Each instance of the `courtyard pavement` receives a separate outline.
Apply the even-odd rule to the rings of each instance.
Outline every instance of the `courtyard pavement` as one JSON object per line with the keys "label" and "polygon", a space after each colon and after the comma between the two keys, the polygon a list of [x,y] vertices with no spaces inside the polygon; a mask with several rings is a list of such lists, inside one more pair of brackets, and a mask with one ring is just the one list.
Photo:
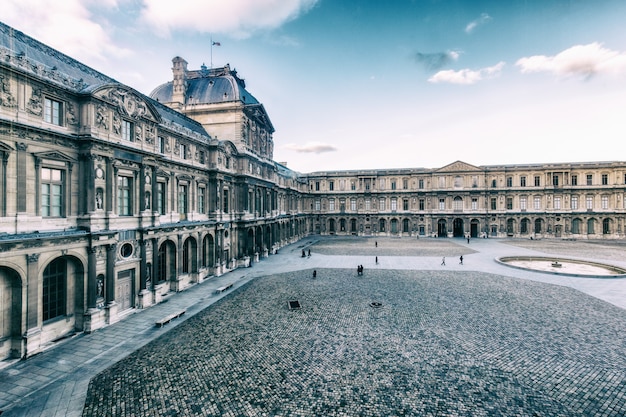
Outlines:
{"label": "courtyard pavement", "polygon": [[[495,262],[495,257],[543,255],[602,262],[626,268],[625,242],[599,242],[474,239],[469,242],[460,239],[340,238],[312,236],[286,247],[251,268],[241,269],[210,279],[104,329],[70,338],[31,358],[4,365],[0,371],[0,413],[4,416],[175,416],[373,416],[418,415],[621,416],[626,414],[626,342],[626,279],[570,277],[510,268]],[[186,314],[160,329],[154,321],[185,307]],[[233,282],[233,289],[217,295],[214,289]],[[289,301],[297,300],[301,308],[289,310]],[[357,276],[356,265],[364,265],[364,276]],[[301,258],[301,251],[310,249],[313,256]]]}

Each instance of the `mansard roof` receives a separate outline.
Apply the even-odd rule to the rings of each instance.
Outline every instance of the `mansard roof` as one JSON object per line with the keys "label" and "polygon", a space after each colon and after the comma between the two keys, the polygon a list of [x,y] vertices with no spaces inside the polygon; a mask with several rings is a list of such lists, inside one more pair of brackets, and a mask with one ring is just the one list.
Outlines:
{"label": "mansard roof", "polygon": [[117,81],[46,45],[11,27],[0,22],[0,61],[10,66],[46,79],[51,82],[71,89],[77,92],[94,85],[101,85],[107,83],[117,83]]}

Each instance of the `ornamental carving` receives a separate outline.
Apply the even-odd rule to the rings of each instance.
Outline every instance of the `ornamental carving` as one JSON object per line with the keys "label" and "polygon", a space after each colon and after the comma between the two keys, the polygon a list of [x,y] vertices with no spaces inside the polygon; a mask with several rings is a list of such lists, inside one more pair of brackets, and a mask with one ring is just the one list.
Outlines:
{"label": "ornamental carving", "polygon": [[101,127],[108,131],[109,128],[109,118],[107,112],[106,107],[102,105],[97,105],[96,112],[96,118],[95,122],[97,127]]}
{"label": "ornamental carving", "polygon": [[105,99],[116,105],[121,113],[133,118],[148,118],[154,120],[154,118],[150,113],[146,104],[145,101],[138,96],[126,90],[119,88],[112,88],[105,91],[99,96]]}
{"label": "ornamental carving", "polygon": [[35,115],[39,116],[43,113],[43,108],[41,94],[41,89],[32,89],[32,93],[30,98],[26,106],[27,111]]}
{"label": "ornamental carving", "polygon": [[11,91],[10,84],[8,80],[3,76],[0,75],[0,105],[7,107],[17,107],[17,101],[13,95]]}
{"label": "ornamental carving", "polygon": [[72,125],[77,125],[78,123],[75,112],[75,108],[73,104],[69,103],[68,103],[66,107],[65,120],[67,124]]}

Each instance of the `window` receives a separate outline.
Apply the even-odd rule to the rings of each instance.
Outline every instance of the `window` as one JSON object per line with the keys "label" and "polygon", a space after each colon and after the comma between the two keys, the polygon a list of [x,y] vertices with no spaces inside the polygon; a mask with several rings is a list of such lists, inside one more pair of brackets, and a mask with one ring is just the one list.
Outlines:
{"label": "window", "polygon": [[575,234],[579,234],[580,232],[580,226],[581,222],[580,219],[574,219],[572,222],[572,233]]}
{"label": "window", "polygon": [[121,133],[122,135],[122,139],[126,140],[127,141],[133,141],[133,126],[131,122],[124,120],[122,122],[122,129]]}
{"label": "window", "polygon": [[317,181],[315,183],[315,191],[320,191],[320,183],[321,182]]}
{"label": "window", "polygon": [[512,177],[507,177],[506,180],[506,187],[512,187],[513,179]]}
{"label": "window", "polygon": [[402,180],[403,182],[403,189],[406,189],[404,190],[408,189],[408,179],[404,179]]}
{"label": "window", "polygon": [[534,185],[538,187],[538,186],[542,185],[540,183],[540,176],[534,176]]}
{"label": "window", "polygon": [[62,103],[53,99],[45,98],[44,101],[44,120],[45,122],[61,126],[63,122],[62,117]]}
{"label": "window", "polygon": [[586,209],[590,210],[593,209],[593,196],[587,196],[586,199]]}
{"label": "window", "polygon": [[203,185],[202,187],[198,187],[198,212],[202,214],[204,214],[206,210],[206,189]]}
{"label": "window", "polygon": [[385,206],[386,206],[384,198],[380,198],[379,201],[379,211],[384,211],[386,210]]}
{"label": "window", "polygon": [[445,210],[445,200],[444,198],[440,198],[439,201],[439,210]]}
{"label": "window", "polygon": [[403,199],[403,209],[404,211],[408,211],[409,209],[409,200],[407,199]]}
{"label": "window", "polygon": [[354,190],[352,191],[356,190],[356,183],[355,181],[351,181],[350,188],[351,186],[351,190]]}
{"label": "window", "polygon": [[198,154],[199,158],[199,162],[202,164],[205,164],[205,152],[203,151],[199,151]]}
{"label": "window", "polygon": [[395,198],[391,198],[391,209],[392,211],[396,211],[397,209],[397,199]]}
{"label": "window", "polygon": [[601,198],[601,208],[605,210],[609,208],[608,205],[608,196],[604,195]]}
{"label": "window", "polygon": [[478,208],[478,199],[476,198],[472,198],[471,201],[471,209],[473,210],[477,210]]}
{"label": "window", "polygon": [[365,183],[364,181],[365,186],[365,190],[368,191],[369,191],[371,186],[371,182],[370,179],[365,179]]}
{"label": "window", "polygon": [[454,198],[453,202],[454,210],[457,211],[462,211],[463,209],[463,200],[462,198],[457,196],[457,197]]}
{"label": "window", "polygon": [[371,209],[371,200],[370,198],[366,198],[365,201],[365,209],[366,211],[370,211]]}
{"label": "window", "polygon": [[557,175],[553,175],[552,180],[552,185],[554,186],[558,186],[559,184],[559,177]]}
{"label": "window", "polygon": [[118,215],[123,216],[128,216],[132,215],[132,178],[125,176],[118,176]]}
{"label": "window", "polygon": [[179,184],[178,189],[178,210],[179,214],[186,214],[188,211],[188,185],[186,184]]}
{"label": "window", "polygon": [[513,201],[512,197],[507,197],[506,200],[506,209],[508,210],[512,210],[513,208]]}
{"label": "window", "polygon": [[180,144],[179,146],[179,150],[180,156],[182,159],[187,159],[187,146],[184,144]]}
{"label": "window", "polygon": [[166,151],[166,141],[164,137],[160,136],[158,138],[159,153],[164,154]]}
{"label": "window", "polygon": [[592,185],[593,181],[593,175],[591,174],[587,174],[586,177],[586,185]]}
{"label": "window", "polygon": [[334,181],[329,181],[329,189],[330,191],[334,191]]}
{"label": "window", "polygon": [[561,209],[561,197],[554,197],[554,209],[558,210]]}
{"label": "window", "polygon": [[491,198],[490,203],[491,210],[496,210],[497,208],[497,199],[495,198]]}
{"label": "window", "polygon": [[602,174],[601,178],[602,184],[603,185],[608,185],[608,174]]}
{"label": "window", "polygon": [[541,197],[537,196],[534,197],[534,202],[533,206],[534,210],[538,210],[541,209]]}
{"label": "window", "polygon": [[526,176],[521,176],[520,179],[520,185],[521,187],[525,187],[526,185]]}
{"label": "window", "polygon": [[[419,179],[418,182],[418,187],[419,189],[423,189],[424,187],[424,181],[423,179]],[[626,182],[626,178],[625,176],[625,180]]]}
{"label": "window", "polygon": [[67,265],[64,259],[60,258],[51,262],[45,269],[43,273],[43,303],[42,308],[43,322],[66,314],[66,281]]}
{"label": "window", "polygon": [[571,178],[571,184],[575,186],[575,185],[579,185],[576,183],[578,183],[577,178],[579,176],[575,175],[572,175]]}
{"label": "window", "polygon": [[334,211],[335,209],[335,199],[331,198],[330,200],[329,198],[329,211]]}
{"label": "window", "polygon": [[315,209],[316,211],[320,211],[321,209],[321,201],[318,199],[316,199],[315,202]]}
{"label": "window", "polygon": [[356,211],[357,209],[356,203],[356,199],[354,198],[353,197],[350,201],[350,210],[352,211]]}
{"label": "window", "polygon": [[573,210],[577,210],[578,208],[578,197],[576,196],[572,196],[571,199],[571,209]]}
{"label": "window", "polygon": [[228,189],[224,189],[223,192],[223,212],[227,213],[229,210],[229,196]]}
{"label": "window", "polygon": [[397,181],[393,180],[391,182],[391,190],[396,190],[396,182]]}
{"label": "window", "polygon": [[63,180],[63,176],[64,172],[62,170],[49,168],[41,168],[41,215],[44,217],[60,217],[64,215],[63,210],[63,191],[64,187]]}
{"label": "window", "polygon": [[527,210],[527,197],[520,197],[520,210]]}
{"label": "window", "polygon": [[345,199],[341,198],[339,201],[340,205],[340,210],[341,212],[345,212]]}
{"label": "window", "polygon": [[163,182],[158,182],[157,185],[157,210],[159,214],[163,215],[165,214],[166,206],[166,190],[165,192],[166,184]]}
{"label": "window", "polygon": [[423,211],[424,209],[425,211],[425,200],[423,199],[419,199],[419,210]]}
{"label": "window", "polygon": [[496,188],[497,186],[497,181],[496,179],[492,179],[492,188]]}

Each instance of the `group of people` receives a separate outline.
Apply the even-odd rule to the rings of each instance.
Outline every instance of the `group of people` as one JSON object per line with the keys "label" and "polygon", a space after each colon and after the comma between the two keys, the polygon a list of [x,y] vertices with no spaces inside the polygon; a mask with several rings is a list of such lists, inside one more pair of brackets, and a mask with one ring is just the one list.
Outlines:
{"label": "group of people", "polygon": [[361,276],[362,274],[363,276],[364,269],[363,265],[358,265],[357,268],[357,275]]}
{"label": "group of people", "polygon": [[[441,265],[444,266],[446,265],[445,259],[445,255],[443,258],[442,256],[442,260]],[[460,260],[459,264],[463,265],[463,259],[464,259],[462,255],[461,255],[459,259]]]}
{"label": "group of people", "polygon": [[[303,248],[301,257],[307,257],[307,255],[304,249]],[[308,257],[311,257],[311,251],[309,248],[308,253]]]}

